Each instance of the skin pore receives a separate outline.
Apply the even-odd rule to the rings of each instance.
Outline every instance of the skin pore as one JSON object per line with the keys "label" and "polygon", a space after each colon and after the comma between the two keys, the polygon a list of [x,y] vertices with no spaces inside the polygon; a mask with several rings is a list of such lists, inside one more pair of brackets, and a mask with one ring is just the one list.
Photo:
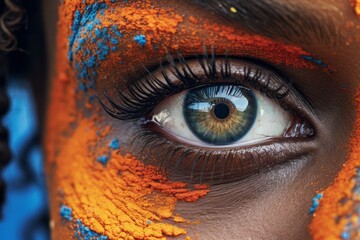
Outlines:
{"label": "skin pore", "polygon": [[[258,1],[267,11],[257,14],[263,23],[241,13],[241,7],[251,7],[252,3],[232,2],[233,8],[224,0],[221,8],[204,6],[194,1],[158,1],[105,1],[105,5],[94,5],[94,1],[64,1],[60,9],[56,53],[45,135],[46,164],[50,194],[53,239],[84,238],[82,224],[100,235],[113,239],[154,238],[177,236],[204,239],[310,239],[307,227],[312,217],[308,213],[312,197],[330,184],[345,161],[349,140],[355,117],[354,97],[358,83],[359,21],[348,0],[313,3],[309,1]],[[117,111],[114,118],[108,115],[96,100],[96,96],[112,111],[109,102],[104,95],[103,90],[120,106],[122,102],[117,98],[116,87],[123,94],[132,86],[126,83],[145,79],[144,67],[156,75],[160,60],[171,70],[171,60],[163,59],[170,55],[175,58],[180,53],[194,72],[202,72],[195,56],[204,56],[204,46],[208,55],[215,54],[218,65],[227,56],[234,58],[231,66],[247,61],[270,70],[291,84],[291,94],[284,98],[292,110],[310,123],[316,134],[307,140],[276,139],[269,142],[264,152],[259,152],[255,157],[240,153],[243,147],[236,146],[234,152],[216,153],[221,160],[229,159],[237,164],[238,168],[229,168],[225,178],[210,179],[211,173],[195,174],[192,182],[188,182],[193,163],[202,154],[214,152],[214,147],[201,147],[186,143],[153,127],[147,128],[157,133],[157,138],[134,138],[143,126],[139,121],[122,118],[130,111]],[[170,170],[175,169],[177,154],[166,153],[175,146],[171,142],[181,147],[178,152],[188,148],[200,150],[185,155],[190,164],[184,164],[172,175]],[[281,156],[280,146],[285,142],[297,149]],[[292,26],[284,11],[290,9],[296,13],[293,17],[298,25]],[[222,165],[210,156],[207,160],[214,165],[217,173],[221,173]],[[54,35],[55,23],[49,23],[48,38]],[[250,168],[248,163],[257,160],[260,166]],[[114,139],[119,141],[119,147],[110,144]],[[233,13],[223,17],[224,10]],[[275,17],[269,13],[284,14]]]}

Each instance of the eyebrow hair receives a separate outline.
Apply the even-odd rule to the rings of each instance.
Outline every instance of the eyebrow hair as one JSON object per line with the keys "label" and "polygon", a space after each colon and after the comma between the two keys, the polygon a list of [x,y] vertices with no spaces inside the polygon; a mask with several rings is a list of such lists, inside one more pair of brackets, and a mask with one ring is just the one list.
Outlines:
{"label": "eyebrow hair", "polygon": [[207,10],[215,14],[223,17],[233,23],[241,23],[241,26],[249,31],[273,38],[281,38],[288,41],[305,44],[311,44],[316,40],[325,43],[332,43],[337,42],[338,34],[332,17],[325,11],[321,11],[315,8],[307,8],[306,5],[298,3],[281,2],[273,0],[189,0],[190,2],[203,7]]}

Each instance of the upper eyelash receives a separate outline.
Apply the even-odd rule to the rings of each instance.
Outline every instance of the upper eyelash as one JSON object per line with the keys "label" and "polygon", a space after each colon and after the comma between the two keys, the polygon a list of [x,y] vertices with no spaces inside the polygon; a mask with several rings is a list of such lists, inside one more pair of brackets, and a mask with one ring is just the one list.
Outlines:
{"label": "upper eyelash", "polygon": [[[111,106],[111,109],[99,99],[100,104],[109,115],[119,120],[130,121],[138,120],[149,114],[156,105],[168,96],[178,93],[182,91],[196,86],[200,84],[213,83],[219,78],[219,72],[222,79],[232,79],[231,64],[228,55],[224,55],[222,64],[218,64],[213,50],[210,57],[205,49],[202,56],[197,55],[195,56],[204,73],[205,80],[194,73],[184,57],[179,52],[176,56],[176,60],[169,52],[166,56],[167,66],[167,70],[171,72],[180,82],[180,84],[173,83],[169,78],[164,65],[160,63],[159,71],[165,82],[156,77],[151,71],[144,66],[142,76],[138,76],[134,78],[133,74],[128,75],[127,90],[124,94],[116,88],[117,94],[121,103],[116,103],[103,89],[103,94]],[[264,84],[260,82],[263,76],[263,71],[259,68],[256,69],[254,77],[250,75],[254,70],[249,66],[243,66],[244,73],[243,80],[236,79],[234,83],[247,83],[268,97],[279,101],[289,94],[290,88],[285,83],[281,85],[276,89],[270,90],[268,86],[270,82],[270,75]]]}

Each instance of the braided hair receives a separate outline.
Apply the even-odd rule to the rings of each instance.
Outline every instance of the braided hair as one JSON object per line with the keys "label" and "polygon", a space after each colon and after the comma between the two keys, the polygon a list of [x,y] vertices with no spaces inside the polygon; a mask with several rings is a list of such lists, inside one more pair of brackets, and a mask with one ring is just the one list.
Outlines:
{"label": "braided hair", "polygon": [[[17,45],[17,40],[14,31],[19,28],[23,21],[23,10],[18,3],[14,0],[2,0],[0,3],[0,173],[9,162],[11,159],[11,152],[9,146],[9,135],[8,130],[4,127],[2,123],[2,119],[8,110],[10,103],[9,98],[5,90],[5,83],[7,72],[7,58],[8,53],[16,49]],[[5,199],[5,193],[6,187],[4,182],[0,174],[0,218],[2,217],[2,213],[1,208],[4,203]]]}

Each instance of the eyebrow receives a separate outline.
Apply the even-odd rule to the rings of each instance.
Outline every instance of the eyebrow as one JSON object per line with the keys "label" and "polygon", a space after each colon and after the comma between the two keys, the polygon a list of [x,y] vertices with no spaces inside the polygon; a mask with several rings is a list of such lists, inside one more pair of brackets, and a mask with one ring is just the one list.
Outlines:
{"label": "eyebrow", "polygon": [[314,7],[311,8],[306,5],[299,3],[283,3],[273,0],[258,0],[254,1],[246,0],[189,0],[189,2],[202,7],[216,15],[219,15],[234,24],[241,24],[242,27],[252,32],[273,38],[279,38],[292,42],[304,44],[313,44],[315,40],[324,43],[336,42],[339,35],[332,18],[329,13],[323,10],[321,11]]}

